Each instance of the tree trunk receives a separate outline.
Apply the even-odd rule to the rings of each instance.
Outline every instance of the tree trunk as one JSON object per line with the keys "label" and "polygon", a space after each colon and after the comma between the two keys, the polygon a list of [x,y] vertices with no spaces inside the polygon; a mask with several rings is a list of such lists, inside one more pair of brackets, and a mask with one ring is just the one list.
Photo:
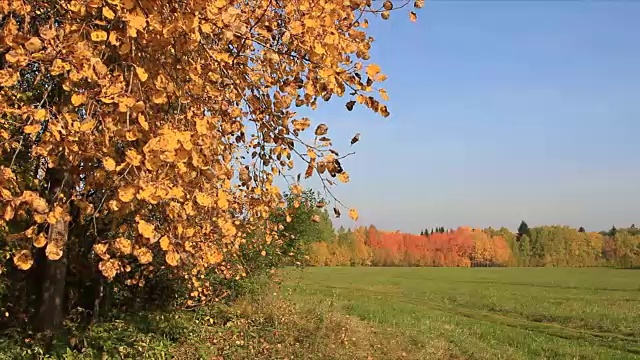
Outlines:
{"label": "tree trunk", "polygon": [[[37,331],[45,332],[51,335],[57,331],[65,318],[65,308],[67,264],[67,257],[69,229],[69,218],[62,217],[49,226],[47,247],[55,244],[62,252],[62,256],[56,260],[52,260],[45,256],[42,259],[40,293],[40,298],[35,325]],[[59,169],[53,168],[47,170],[47,178],[49,182],[48,196],[50,200],[54,200],[58,195],[63,193],[66,178]]]}
{"label": "tree trunk", "polygon": [[[36,330],[46,332],[54,332],[58,330],[64,319],[65,315],[64,301],[65,297],[67,264],[67,252],[63,247],[63,254],[61,258],[57,260],[44,259],[42,279],[40,304],[36,321]],[[60,218],[55,224],[50,225],[49,234],[49,241],[54,241],[65,245],[68,234],[68,222]]]}

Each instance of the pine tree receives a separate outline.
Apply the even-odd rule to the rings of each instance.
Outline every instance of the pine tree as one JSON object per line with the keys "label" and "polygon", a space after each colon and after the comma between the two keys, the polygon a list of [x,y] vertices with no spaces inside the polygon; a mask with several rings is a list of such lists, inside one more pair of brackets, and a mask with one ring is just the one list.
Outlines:
{"label": "pine tree", "polygon": [[584,233],[585,232],[586,232],[585,228],[581,226],[578,230],[578,232]]}
{"label": "pine tree", "polygon": [[522,219],[521,223],[518,228],[517,239],[518,240],[524,235],[526,235],[530,237],[530,230],[528,224],[523,220]]}

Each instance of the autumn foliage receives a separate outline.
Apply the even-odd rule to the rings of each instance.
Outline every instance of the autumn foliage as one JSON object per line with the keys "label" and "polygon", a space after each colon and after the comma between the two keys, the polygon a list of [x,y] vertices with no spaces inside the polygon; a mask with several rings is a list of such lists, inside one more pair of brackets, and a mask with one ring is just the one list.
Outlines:
{"label": "autumn foliage", "polygon": [[336,235],[317,239],[309,248],[309,264],[317,266],[357,266],[361,265],[382,266],[426,266],[469,267],[504,266],[556,266],[579,267],[597,266],[632,267],[640,267],[640,230],[633,227],[615,232],[587,232],[566,226],[544,226],[532,228],[520,236],[504,228],[497,230],[491,228],[483,229],[474,229],[467,227],[461,227],[455,230],[427,231],[420,235],[398,232],[381,231],[371,225],[350,230],[339,229]]}
{"label": "autumn foliage", "polygon": [[[318,102],[344,96],[348,111],[358,103],[386,117],[386,91],[377,85],[386,79],[379,66],[368,61],[373,38],[366,34],[369,18],[387,18],[394,6],[389,0],[381,4],[364,0],[338,1],[231,1],[227,0],[179,1],[145,0],[0,0],[0,138],[0,209],[3,237],[0,245],[3,259],[9,259],[0,269],[36,271],[18,281],[42,282],[42,301],[58,304],[64,299],[68,277],[95,279],[94,268],[107,280],[141,286],[158,273],[169,273],[184,283],[194,300],[205,301],[216,295],[203,277],[211,270],[228,280],[248,275],[240,259],[245,251],[265,252],[263,248],[279,244],[280,224],[271,220],[272,213],[285,210],[281,190],[273,184],[275,177],[288,173],[298,162],[306,167],[305,177],[320,176],[325,186],[336,183],[329,178],[349,181],[325,124],[316,124],[294,112],[294,107],[316,108]],[[311,141],[301,139],[305,132],[313,132]],[[357,219],[355,208],[347,213]]]}
{"label": "autumn foliage", "polygon": [[500,236],[491,236],[484,231],[461,227],[454,231],[443,233],[437,233],[427,236],[397,232],[381,231],[372,226],[358,228],[342,235],[348,241],[340,240],[340,233],[336,241],[314,243],[311,248],[310,260],[313,265],[363,265],[386,266],[453,266],[458,267],[507,265],[512,256],[511,251],[504,238]]}

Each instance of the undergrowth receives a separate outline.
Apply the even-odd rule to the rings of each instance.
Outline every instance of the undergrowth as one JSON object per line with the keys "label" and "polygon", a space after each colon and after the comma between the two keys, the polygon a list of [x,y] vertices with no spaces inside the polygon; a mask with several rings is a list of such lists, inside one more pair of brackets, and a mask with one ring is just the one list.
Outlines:
{"label": "undergrowth", "polygon": [[311,305],[295,304],[274,284],[261,286],[246,294],[229,305],[221,304],[189,310],[179,310],[172,312],[140,312],[98,323],[86,328],[75,328],[72,322],[67,323],[65,337],[54,343],[49,355],[45,356],[43,347],[37,338],[7,332],[0,340],[0,359],[226,359],[422,359],[426,357],[423,351],[399,336],[390,337],[390,333],[378,331],[370,324],[340,312],[328,301]]}

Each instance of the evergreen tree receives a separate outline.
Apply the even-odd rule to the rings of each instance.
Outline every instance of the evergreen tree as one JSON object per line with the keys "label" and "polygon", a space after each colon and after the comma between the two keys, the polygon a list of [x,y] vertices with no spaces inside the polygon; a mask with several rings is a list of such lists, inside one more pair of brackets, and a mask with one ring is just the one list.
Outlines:
{"label": "evergreen tree", "polygon": [[584,233],[585,232],[586,232],[585,228],[581,226],[578,230],[578,232]]}
{"label": "evergreen tree", "polygon": [[528,224],[523,220],[522,219],[521,223],[518,228],[517,238],[518,240],[524,235],[526,235],[530,237],[530,230]]}
{"label": "evergreen tree", "polygon": [[424,230],[421,230],[420,234],[421,236],[425,236]]}
{"label": "evergreen tree", "polygon": [[614,226],[612,226],[611,230],[609,232],[609,236],[614,237],[616,236],[618,231],[616,227]]}

